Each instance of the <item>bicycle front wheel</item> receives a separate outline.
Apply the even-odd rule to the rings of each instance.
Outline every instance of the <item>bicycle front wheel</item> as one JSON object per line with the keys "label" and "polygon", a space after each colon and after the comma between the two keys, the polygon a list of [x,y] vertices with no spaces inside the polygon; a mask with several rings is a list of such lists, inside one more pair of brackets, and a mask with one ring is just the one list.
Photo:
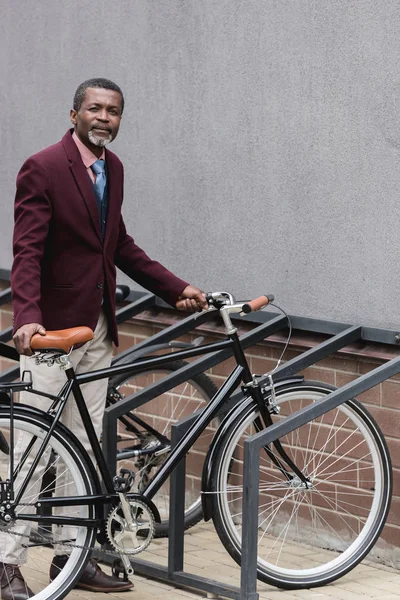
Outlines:
{"label": "bicycle front wheel", "polygon": [[[306,588],[320,586],[338,579],[357,565],[373,547],[383,527],[390,505],[392,483],[390,456],[382,434],[372,417],[360,403],[353,399],[302,426],[280,439],[284,450],[308,481],[307,485],[285,464],[275,445],[261,449],[259,477],[258,556],[257,568],[259,579],[273,585],[288,589]],[[233,558],[240,563],[241,550],[243,462],[243,441],[260,430],[259,412],[253,401],[249,401],[238,418],[227,432],[213,466],[212,483],[214,524],[222,542]],[[318,402],[336,388],[316,382],[303,382],[277,392],[277,401],[281,413],[275,418],[276,422],[313,403]],[[278,459],[284,467],[279,468],[273,459]]]}
{"label": "bicycle front wheel", "polygon": [[[119,419],[118,438],[117,470],[125,468],[135,471],[135,489],[141,493],[170,453],[171,429],[172,425],[203,408],[218,390],[209,377],[204,374],[199,374],[150,401],[133,412],[124,415]],[[191,448],[186,457],[185,508],[185,530],[202,520],[201,491],[201,477],[205,456],[219,422],[214,419]],[[123,375],[110,380],[108,399],[111,403],[115,402],[116,394],[124,397],[133,395],[146,387],[159,381],[187,364],[182,361],[171,361],[161,368],[148,368],[135,375]],[[168,536],[169,520],[169,480],[167,480],[157,493],[153,499],[160,513],[161,523],[156,523],[156,537]]]}
{"label": "bicycle front wheel", "polygon": [[[12,449],[9,445],[10,437],[10,407],[0,406],[0,484],[2,495],[0,525],[0,566],[7,564],[18,564],[28,586],[33,592],[35,600],[59,600],[67,594],[81,573],[95,540],[96,529],[85,520],[94,518],[94,508],[86,505],[45,509],[42,503],[45,497],[82,496],[95,494],[95,488],[86,457],[69,437],[66,429],[62,427],[55,428],[44,455],[28,484],[20,502],[14,506],[13,514],[8,514],[4,498],[10,473],[10,460]],[[51,421],[46,416],[15,404],[14,409],[14,489],[16,493],[27,477],[28,472],[49,429]],[[50,568],[55,554],[65,556],[63,569]],[[68,524],[68,519],[74,517],[84,519],[79,525]],[[54,515],[62,521],[57,524],[52,523]],[[6,570],[2,581],[6,581],[10,574]]]}

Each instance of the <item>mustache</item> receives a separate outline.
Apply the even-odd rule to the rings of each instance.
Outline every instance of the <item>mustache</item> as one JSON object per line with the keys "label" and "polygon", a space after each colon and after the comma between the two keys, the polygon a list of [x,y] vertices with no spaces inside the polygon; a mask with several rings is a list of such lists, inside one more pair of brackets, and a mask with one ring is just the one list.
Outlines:
{"label": "mustache", "polygon": [[112,133],[112,132],[111,128],[98,125],[92,125],[90,129],[91,132],[94,129],[102,130],[107,132]]}

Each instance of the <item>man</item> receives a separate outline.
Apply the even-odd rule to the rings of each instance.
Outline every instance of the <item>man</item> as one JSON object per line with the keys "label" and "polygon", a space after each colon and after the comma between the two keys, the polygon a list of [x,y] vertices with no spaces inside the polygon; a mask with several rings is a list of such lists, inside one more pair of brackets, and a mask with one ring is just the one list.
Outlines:
{"label": "man", "polygon": [[[123,197],[123,166],[117,156],[104,147],[117,136],[124,107],[123,93],[117,85],[107,79],[91,79],[81,84],[76,91],[70,116],[73,128],[66,133],[60,142],[37,153],[25,162],[18,175],[15,205],[14,252],[11,281],[14,316],[14,341],[21,358],[21,370],[32,370],[34,388],[60,390],[65,374],[57,367],[38,366],[28,358],[32,353],[30,344],[33,334],[83,325],[91,327],[96,333],[93,340],[72,352],[71,358],[77,373],[108,367],[111,361],[111,342],[118,343],[115,307],[116,266],[140,284],[177,308],[190,311],[207,308],[205,293],[175,276],[158,262],[151,260],[127,233],[121,213]],[[0,565],[1,596],[3,600],[24,600],[33,594],[25,582],[19,568],[25,562],[20,540],[16,539],[0,545],[3,549]],[[93,560],[89,562],[77,585],[92,591],[122,591],[133,588],[133,584],[103,573]],[[86,384],[85,395],[96,432],[100,433],[105,400],[107,380]],[[74,401],[68,401],[63,420],[89,449]],[[51,565],[50,578],[54,578],[67,559],[65,555],[56,555]],[[22,395],[22,401],[46,409],[42,396]]]}

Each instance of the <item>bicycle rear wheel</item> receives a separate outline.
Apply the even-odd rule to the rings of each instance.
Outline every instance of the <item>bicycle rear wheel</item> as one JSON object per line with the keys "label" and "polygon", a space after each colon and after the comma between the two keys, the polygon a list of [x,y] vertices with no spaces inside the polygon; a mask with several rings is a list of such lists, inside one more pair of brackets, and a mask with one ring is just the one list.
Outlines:
{"label": "bicycle rear wheel", "polygon": [[[300,471],[310,480],[307,486],[288,468],[287,474],[276,466],[263,447],[260,454],[258,554],[258,578],[270,584],[287,589],[307,588],[323,585],[337,579],[355,567],[373,547],[383,527],[390,505],[392,483],[390,457],[384,438],[373,418],[357,400],[351,400],[306,424],[279,440],[284,449]],[[241,547],[243,464],[243,441],[259,430],[258,410],[253,401],[249,400],[221,443],[213,466],[212,481],[214,524],[223,544],[234,559],[240,563]],[[273,421],[278,421],[308,405],[319,401],[336,388],[316,382],[303,382],[277,392],[277,401],[282,412]],[[282,459],[272,444],[270,449],[274,457]]]}
{"label": "bicycle rear wheel", "polygon": [[[196,411],[203,408],[217,391],[216,385],[205,374],[199,374],[159,396],[119,419],[119,432],[117,462],[117,469],[126,468],[136,472],[135,491],[142,491],[169,454],[171,435],[171,426]],[[218,424],[218,419],[214,419],[186,455],[185,510],[185,529],[191,527],[202,519],[201,492],[201,477],[205,456]],[[171,361],[161,368],[148,368],[135,375],[121,375],[110,380],[108,399],[110,403],[115,402],[119,395],[123,397],[131,396],[149,385],[161,380],[171,373],[183,367],[186,363],[182,361]],[[161,523],[156,523],[156,537],[168,536],[169,518],[169,480],[167,480],[153,499],[160,513]],[[160,437],[164,437],[164,442],[160,442]]]}
{"label": "bicycle rear wheel", "polygon": [[[78,517],[86,520],[94,518],[94,508],[86,505],[44,510],[41,502],[51,489],[52,497],[91,495],[96,491],[86,456],[69,436],[66,428],[57,426],[54,430],[48,446],[20,501],[14,508],[14,514],[10,521],[0,517],[0,564],[19,564],[27,585],[34,593],[35,600],[59,600],[67,594],[79,577],[95,541],[96,530],[90,523],[51,525],[51,512],[61,518]],[[16,476],[14,488],[17,492],[24,480],[35,456],[50,427],[51,421],[45,415],[21,405],[14,405],[14,472]],[[0,476],[2,492],[6,492],[10,469],[10,407],[0,405]],[[54,554],[69,555],[65,565],[49,582],[49,573]],[[41,481],[45,479],[49,472],[53,472],[48,485],[41,486]],[[6,512],[6,503],[2,501],[1,512]]]}

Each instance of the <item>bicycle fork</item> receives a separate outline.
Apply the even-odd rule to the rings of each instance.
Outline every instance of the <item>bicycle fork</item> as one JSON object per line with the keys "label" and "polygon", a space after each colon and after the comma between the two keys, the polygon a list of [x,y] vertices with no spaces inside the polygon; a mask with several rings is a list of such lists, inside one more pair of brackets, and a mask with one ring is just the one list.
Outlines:
{"label": "bicycle fork", "polygon": [[[246,382],[241,387],[244,395],[249,394],[258,406],[262,420],[259,418],[255,419],[254,424],[257,432],[264,429],[262,422],[263,420],[265,428],[271,426],[273,423],[270,410],[272,405],[268,398],[264,399],[261,389],[260,384],[256,377],[252,375],[244,352],[241,346],[236,327],[232,323],[228,309],[221,309],[221,313],[226,327],[226,332],[233,342],[233,350],[236,361],[243,369],[243,380]],[[272,462],[281,472],[290,483],[297,476],[303,484],[307,487],[311,484],[310,480],[300,471],[284,449],[279,439],[272,443],[282,462],[268,446],[264,446],[265,451]],[[292,475],[285,467],[282,461],[285,462],[295,475]]]}
{"label": "bicycle fork", "polygon": [[[241,387],[244,395],[249,394],[258,406],[262,420],[259,417],[253,422],[257,432],[264,429],[262,422],[264,420],[264,426],[268,427],[273,424],[271,413],[272,404],[268,397],[264,399],[261,389],[260,384],[256,377],[252,375],[245,355],[239,340],[236,327],[233,326],[229,314],[224,314],[224,319],[226,327],[226,332],[233,342],[233,347],[234,355],[238,364],[242,366],[243,370],[243,376],[245,383]],[[289,482],[294,480],[296,475],[307,488],[311,482],[298,468],[286,452],[281,444],[280,440],[276,440],[273,445],[277,453],[280,457],[282,462],[268,446],[264,446],[265,451],[272,462],[281,472]],[[282,461],[284,461],[295,474],[294,476],[286,469]]]}
{"label": "bicycle fork", "polygon": [[[284,449],[279,439],[272,442],[275,452],[267,445],[262,447],[271,461],[289,482],[293,481],[297,476],[307,489],[311,485],[311,481],[296,465]],[[243,391],[251,396],[256,403],[259,409],[261,417],[257,417],[254,421],[254,426],[257,432],[262,431],[265,427],[269,427],[273,425],[273,421],[271,415],[271,410],[270,395],[264,397],[259,381],[255,380],[253,382],[242,387]],[[294,475],[285,467],[284,462],[294,474]],[[280,458],[276,455],[278,454]]]}

